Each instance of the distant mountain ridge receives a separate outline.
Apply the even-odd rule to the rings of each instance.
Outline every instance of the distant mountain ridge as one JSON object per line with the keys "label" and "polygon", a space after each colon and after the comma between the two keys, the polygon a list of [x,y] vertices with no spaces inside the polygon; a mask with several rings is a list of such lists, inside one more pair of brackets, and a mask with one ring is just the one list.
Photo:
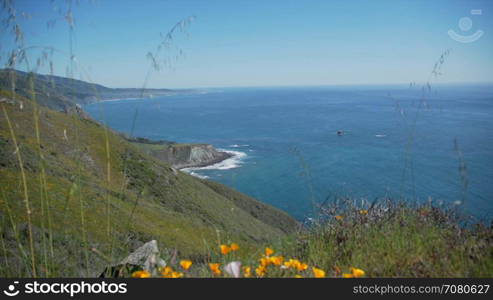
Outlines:
{"label": "distant mountain ridge", "polygon": [[71,109],[77,104],[87,104],[102,100],[149,97],[154,96],[162,96],[180,93],[189,93],[194,90],[151,89],[130,88],[111,88],[98,84],[91,83],[80,80],[52,75],[46,75],[35,73],[29,73],[12,69],[0,69],[0,89],[7,90],[11,90],[13,78],[15,82],[16,93],[27,98],[31,98],[30,78],[32,78],[36,99],[39,104],[59,111],[66,111]]}

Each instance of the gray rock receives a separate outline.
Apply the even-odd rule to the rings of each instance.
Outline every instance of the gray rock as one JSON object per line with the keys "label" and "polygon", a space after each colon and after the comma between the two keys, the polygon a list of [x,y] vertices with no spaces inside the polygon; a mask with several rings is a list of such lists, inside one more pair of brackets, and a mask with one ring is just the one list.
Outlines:
{"label": "gray rock", "polygon": [[15,102],[14,100],[9,98],[1,97],[0,99],[0,103],[14,104]]}
{"label": "gray rock", "polygon": [[164,260],[159,257],[159,251],[156,240],[153,240],[146,243],[137,249],[127,257],[118,264],[123,265],[127,265],[127,264],[140,266],[144,270],[151,272],[156,271],[156,269],[162,267],[167,266]]}
{"label": "gray rock", "polygon": [[111,266],[111,268],[106,270],[102,273],[100,277],[107,277],[109,273],[111,277],[120,277],[125,275],[121,273],[123,269],[141,269],[150,272],[154,276],[158,276],[158,269],[166,266],[166,262],[160,257],[160,253],[157,244],[156,240],[151,240],[140,247],[116,265]]}
{"label": "gray rock", "polygon": [[151,149],[144,147],[140,148],[149,155],[154,157],[169,164],[176,169],[180,169],[194,167],[202,167],[215,164],[232,157],[232,154],[218,150],[209,144],[163,144],[160,149]]}

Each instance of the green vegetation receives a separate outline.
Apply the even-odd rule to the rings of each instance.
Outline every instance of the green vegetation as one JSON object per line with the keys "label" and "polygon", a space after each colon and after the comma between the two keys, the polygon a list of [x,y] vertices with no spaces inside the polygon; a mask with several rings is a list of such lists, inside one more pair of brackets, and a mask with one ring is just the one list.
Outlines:
{"label": "green vegetation", "polygon": [[363,208],[356,206],[353,201],[346,200],[340,205],[321,210],[325,221],[314,225],[310,231],[297,235],[287,254],[297,257],[328,271],[330,275],[336,276],[339,268],[346,273],[351,266],[365,270],[367,276],[376,277],[491,277],[493,273],[493,229],[480,224],[464,224],[455,210],[435,206],[430,203],[416,206],[408,204],[386,201],[378,205],[374,204]]}

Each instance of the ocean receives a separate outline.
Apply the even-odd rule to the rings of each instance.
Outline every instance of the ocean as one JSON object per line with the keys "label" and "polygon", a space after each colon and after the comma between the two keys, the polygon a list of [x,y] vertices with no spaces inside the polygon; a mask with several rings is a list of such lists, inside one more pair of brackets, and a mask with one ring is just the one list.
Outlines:
{"label": "ocean", "polygon": [[94,118],[121,132],[131,133],[135,114],[136,119],[133,135],[158,140],[166,140],[184,143],[207,143],[236,155],[232,158],[212,166],[184,170],[196,176],[217,181],[286,211],[301,221],[313,212],[312,202],[319,203],[341,197],[372,200],[387,197],[409,201],[433,201],[450,205],[454,205],[480,219],[491,219],[493,215],[493,86],[484,84],[472,85],[434,85],[430,90],[408,85],[376,86],[281,87],[202,89],[198,92],[179,94],[157,98],[104,101],[88,105],[83,108]]}

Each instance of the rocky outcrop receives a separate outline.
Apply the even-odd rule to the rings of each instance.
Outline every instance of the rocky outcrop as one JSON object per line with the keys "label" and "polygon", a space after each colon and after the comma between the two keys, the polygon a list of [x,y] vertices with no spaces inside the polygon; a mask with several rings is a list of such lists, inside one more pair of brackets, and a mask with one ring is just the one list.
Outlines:
{"label": "rocky outcrop", "polygon": [[136,143],[148,154],[171,165],[175,168],[182,169],[192,167],[202,167],[220,162],[233,156],[228,153],[219,151],[209,144],[160,144],[162,145]]}
{"label": "rocky outcrop", "polygon": [[151,240],[140,247],[116,265],[111,266],[110,268],[106,268],[100,275],[100,277],[123,277],[127,276],[131,274],[131,270],[144,270],[148,272],[154,276],[158,276],[157,270],[161,268],[166,266],[166,262],[160,257],[160,254],[156,240]]}

